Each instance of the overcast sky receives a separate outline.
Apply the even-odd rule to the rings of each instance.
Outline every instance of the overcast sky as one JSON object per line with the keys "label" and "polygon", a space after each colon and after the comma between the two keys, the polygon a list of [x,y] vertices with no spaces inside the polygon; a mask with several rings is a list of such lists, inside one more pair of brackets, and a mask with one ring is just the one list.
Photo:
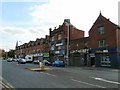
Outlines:
{"label": "overcast sky", "polygon": [[88,32],[99,15],[100,11],[102,12],[102,15],[109,19],[116,24],[118,24],[118,1],[120,0],[34,0],[34,3],[33,0],[2,0],[0,3],[0,47],[2,49],[4,49],[8,51],[10,49],[15,49],[16,42],[19,41],[18,44],[19,45],[26,43],[27,43],[31,40],[35,41],[37,37],[38,38],[45,37],[45,35],[49,35],[49,28],[55,29],[53,28],[62,24],[65,18],[69,18],[72,24],[77,28],[85,31],[85,36],[88,36]]}

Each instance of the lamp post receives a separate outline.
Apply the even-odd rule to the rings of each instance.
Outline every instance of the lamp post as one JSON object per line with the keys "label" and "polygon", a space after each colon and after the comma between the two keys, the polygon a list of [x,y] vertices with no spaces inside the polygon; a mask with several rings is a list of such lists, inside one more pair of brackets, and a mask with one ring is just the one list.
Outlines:
{"label": "lamp post", "polygon": [[[118,59],[119,61],[119,27],[117,27],[116,33],[117,45],[117,62],[119,63]],[[120,64],[118,66],[120,69]]]}
{"label": "lamp post", "polygon": [[22,55],[22,41],[18,41],[21,43],[20,52],[20,58]]}
{"label": "lamp post", "polygon": [[66,23],[67,27],[67,58],[66,56],[67,60],[67,65],[69,65],[69,43],[70,37],[69,39],[70,34],[69,36],[70,28],[70,24],[68,23]]}

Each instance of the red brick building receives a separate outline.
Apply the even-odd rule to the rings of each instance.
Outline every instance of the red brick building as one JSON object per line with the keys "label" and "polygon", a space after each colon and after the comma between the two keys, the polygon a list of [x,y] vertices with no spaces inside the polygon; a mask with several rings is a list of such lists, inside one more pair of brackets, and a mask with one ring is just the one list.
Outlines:
{"label": "red brick building", "polygon": [[88,45],[89,37],[85,37],[81,38],[70,40],[70,58],[69,62],[70,60],[69,65],[74,66],[82,66],[87,65],[87,56],[88,52],[89,48],[88,50]]}
{"label": "red brick building", "polygon": [[70,65],[77,66],[87,65],[88,66],[104,67],[119,68],[120,66],[120,27],[112,22],[108,19],[105,17],[100,13],[98,17],[89,31],[89,37],[85,37],[76,39],[70,40]]}
{"label": "red brick building", "polygon": [[[69,19],[65,19],[62,25],[59,25],[59,27],[52,30],[50,27],[49,32],[50,35],[40,39],[36,39],[36,41],[31,41],[22,45],[16,47],[16,55],[17,57],[22,55],[24,56],[30,54],[42,53],[43,54],[49,53],[51,62],[59,58],[61,60],[65,60],[65,62],[68,55],[70,60],[70,61],[78,66],[83,65],[93,66],[100,67],[104,67],[119,68],[120,66],[120,27],[109,20],[100,13],[98,17],[89,31],[89,37],[84,37],[84,31],[82,30],[77,29],[76,27],[71,24]],[[70,56],[71,55],[73,56]]]}
{"label": "red brick building", "polygon": [[96,64],[94,65],[99,67],[101,66],[105,67],[109,67],[118,68],[120,63],[120,59],[119,58],[120,56],[118,52],[120,49],[120,37],[119,39],[120,33],[120,28],[115,24],[105,17],[100,13],[100,14],[89,31],[89,41],[88,48],[90,49],[90,53],[95,55],[95,57],[90,56],[90,60],[88,62]]}
{"label": "red brick building", "polygon": [[37,37],[36,41],[31,41],[27,43],[22,44],[24,45],[16,46],[16,55],[17,59],[19,57],[25,57],[27,55],[36,54],[40,54],[49,53],[49,37],[47,34],[45,38],[40,38],[39,40]]}
{"label": "red brick building", "polygon": [[[84,31],[78,29],[74,26],[71,24],[69,19],[65,19],[62,25],[58,25],[60,26],[56,29],[56,27],[53,31],[50,27],[50,50],[51,60],[56,60],[58,58],[61,60],[65,60],[65,58],[67,55],[67,47],[68,45],[70,50],[70,42],[69,44],[70,40],[79,38],[83,38],[84,36]],[[68,38],[69,36],[69,40]]]}

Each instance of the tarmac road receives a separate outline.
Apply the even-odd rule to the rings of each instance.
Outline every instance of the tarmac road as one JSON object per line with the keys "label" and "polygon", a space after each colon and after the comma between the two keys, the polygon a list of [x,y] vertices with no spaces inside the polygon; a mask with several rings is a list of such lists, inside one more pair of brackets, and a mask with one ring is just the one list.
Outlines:
{"label": "tarmac road", "polygon": [[49,70],[41,72],[38,72],[29,70],[29,69],[38,67],[38,65],[30,64],[22,64],[18,65],[17,62],[11,62],[3,61],[2,64],[2,77],[13,87],[17,89],[18,88],[118,88],[118,87],[120,84],[118,81],[118,70],[112,69],[97,68],[97,69],[86,67],[54,67],[50,66],[47,68],[51,68]]}

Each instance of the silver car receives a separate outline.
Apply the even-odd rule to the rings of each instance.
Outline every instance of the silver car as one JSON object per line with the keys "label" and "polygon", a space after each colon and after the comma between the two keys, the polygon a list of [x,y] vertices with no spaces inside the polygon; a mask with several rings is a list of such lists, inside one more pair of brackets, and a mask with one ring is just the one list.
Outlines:
{"label": "silver car", "polygon": [[26,64],[26,60],[22,58],[18,59],[18,64]]}

